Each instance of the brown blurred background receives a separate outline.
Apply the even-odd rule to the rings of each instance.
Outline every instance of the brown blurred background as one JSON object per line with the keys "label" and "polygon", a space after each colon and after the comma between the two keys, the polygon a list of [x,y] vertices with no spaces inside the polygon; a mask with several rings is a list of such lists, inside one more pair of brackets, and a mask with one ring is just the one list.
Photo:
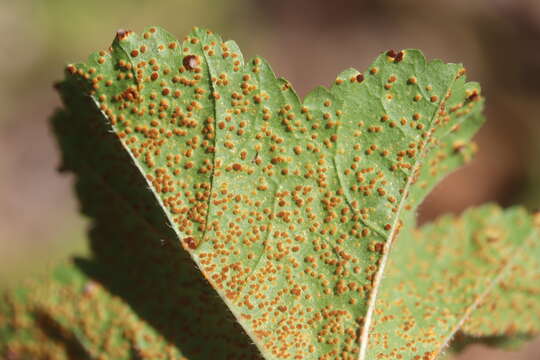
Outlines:
{"label": "brown blurred background", "polygon": [[[228,39],[235,39],[247,57],[262,55],[272,64],[275,72],[291,81],[301,97],[318,84],[330,85],[340,71],[349,67],[365,69],[377,54],[388,49],[419,48],[430,58],[440,58],[448,62],[463,62],[467,68],[469,79],[479,81],[487,100],[487,123],[476,138],[480,145],[479,156],[467,168],[452,175],[439,186],[420,209],[421,220],[426,222],[444,212],[458,212],[468,206],[493,200],[505,206],[520,202],[532,209],[540,205],[540,138],[540,0],[290,0],[286,1],[242,0],[136,0],[128,2],[99,0],[87,1],[59,0],[0,1],[1,70],[0,96],[0,284],[29,275],[31,271],[42,271],[51,260],[75,252],[84,253],[86,221],[79,216],[69,177],[59,175],[55,170],[59,164],[59,155],[46,120],[60,101],[52,88],[53,81],[61,79],[65,63],[84,60],[91,51],[108,47],[117,28],[127,28],[137,31],[148,25],[161,25],[179,38],[187,34],[194,25],[211,28]],[[540,340],[517,353],[507,353],[478,346],[470,347],[459,359],[493,359],[540,360]]]}

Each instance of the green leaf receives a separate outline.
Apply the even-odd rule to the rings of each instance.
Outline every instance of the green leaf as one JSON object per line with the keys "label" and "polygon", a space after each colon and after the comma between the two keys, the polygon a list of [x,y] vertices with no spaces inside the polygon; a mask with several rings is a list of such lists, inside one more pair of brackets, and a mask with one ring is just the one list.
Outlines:
{"label": "green leaf", "polygon": [[[540,241],[535,241],[527,249],[516,255],[516,260],[512,265],[509,271],[480,305],[466,322],[461,330],[467,336],[481,340],[485,338],[495,338],[503,340],[510,347],[514,347],[525,340],[540,334]],[[540,218],[536,215],[535,221],[538,227]]]}
{"label": "green leaf", "polygon": [[[77,259],[75,265],[70,262],[62,263],[51,272],[26,281],[17,287],[0,292],[0,354],[3,359],[157,359],[201,359],[216,358],[259,359],[256,349],[248,343],[241,329],[228,318],[219,317],[214,304],[223,306],[219,300],[194,291],[168,291],[150,283],[157,280],[137,274],[127,275],[121,272],[138,270],[127,267],[122,269],[87,259]],[[148,296],[142,297],[146,290],[152,297],[169,296],[157,305],[148,302]],[[181,276],[176,276],[175,280],[186,280]],[[106,279],[103,284],[95,279]],[[165,255],[163,261],[172,260]],[[120,292],[122,297],[116,296],[114,292]],[[161,279],[161,285],[169,285]],[[197,326],[205,326],[201,331]]]}
{"label": "green leaf", "polygon": [[[538,297],[519,298],[523,307],[517,308],[505,307],[494,313],[494,308],[486,309],[490,302],[483,304],[484,299],[499,299],[500,292],[496,290],[513,281],[515,271],[529,265],[527,273],[521,281],[523,285],[532,289],[537,287],[536,273],[529,271],[539,267],[523,263],[523,257],[536,258],[529,250],[539,246],[539,237],[534,218],[520,208],[513,208],[503,211],[493,204],[467,211],[459,217],[447,216],[418,230],[404,232],[395,245],[394,254],[379,296],[371,335],[368,359],[434,359],[445,349],[456,332],[465,324],[464,331],[468,332],[472,324],[489,325],[490,331],[469,334],[475,336],[491,336],[491,344],[502,344],[502,339],[494,337],[504,334],[506,318],[516,316],[516,322],[523,318],[529,317],[521,329],[527,329],[527,324],[537,327],[540,323],[536,317],[538,307]],[[536,304],[534,308],[526,308],[530,304]],[[503,331],[498,333],[494,329]]]}
{"label": "green leaf", "polygon": [[[468,141],[483,121],[480,113],[483,104],[478,84],[465,82],[463,66],[436,61],[428,62],[418,50],[380,55],[364,74],[352,69],[341,73],[331,89],[316,88],[301,102],[286,80],[276,78],[266,61],[258,58],[245,62],[236,44],[205,30],[197,29],[180,43],[160,28],[149,28],[140,37],[130,32],[119,33],[109,50],[92,55],[86,64],[69,65],[66,81],[58,85],[67,109],[57,120],[57,129],[82,126],[92,131],[59,132],[67,167],[77,172],[83,184],[78,188],[84,211],[109,229],[93,244],[98,257],[120,269],[133,267],[132,262],[144,261],[144,251],[131,260],[129,239],[109,243],[104,239],[125,236],[125,229],[137,229],[141,221],[149,224],[142,235],[137,230],[131,234],[157,244],[162,239],[174,250],[181,244],[267,359],[365,358],[367,351],[384,351],[368,343],[377,296],[392,244],[403,224],[412,224],[416,207],[439,179],[470,158],[473,148]],[[172,289],[186,290],[186,285],[169,283]],[[126,210],[118,209],[117,202],[127,203]],[[123,230],[116,234],[114,228],[118,222]],[[149,255],[157,265],[159,258]]]}
{"label": "green leaf", "polygon": [[[91,218],[90,242],[93,258],[89,260],[79,260],[77,264],[86,276],[100,283],[111,293],[121,297],[138,317],[165,338],[168,345],[173,347],[192,360],[221,359],[235,358],[244,360],[259,359],[258,352],[222,302],[194,265],[189,256],[175,240],[175,235],[164,219],[160,205],[147,189],[145,182],[116,137],[110,133],[107,124],[100,119],[100,114],[82,93],[63,83],[64,99],[68,109],[78,109],[76,114],[66,111],[60,111],[53,117],[53,126],[58,138],[63,155],[62,168],[77,173],[76,187],[83,213]],[[139,337],[144,336],[144,331],[139,335],[141,327],[130,327],[125,329]],[[154,359],[155,352],[137,354],[139,358]]]}
{"label": "green leaf", "polygon": [[7,359],[99,359],[103,358],[126,359],[154,359],[164,355],[168,358],[185,359],[178,348],[164,340],[162,335],[139,318],[123,300],[108,293],[100,284],[84,275],[81,271],[72,265],[66,263],[57,267],[47,280],[39,278],[28,281],[22,286],[4,294],[0,307],[0,354]]}

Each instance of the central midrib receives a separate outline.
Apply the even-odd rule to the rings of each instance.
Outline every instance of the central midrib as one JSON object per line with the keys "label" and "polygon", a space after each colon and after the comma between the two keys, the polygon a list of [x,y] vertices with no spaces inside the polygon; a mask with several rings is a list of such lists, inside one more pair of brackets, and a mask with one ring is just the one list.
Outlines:
{"label": "central midrib", "polygon": [[365,315],[360,337],[360,347],[358,360],[367,360],[367,350],[369,341],[370,329],[376,304],[378,293],[386,265],[387,264],[391,248],[398,226],[403,207],[407,199],[409,191],[416,173],[421,166],[426,153],[431,149],[429,142],[433,135],[435,129],[434,122],[438,115],[439,110],[446,102],[450,91],[456,80],[457,73],[452,78],[442,100],[438,103],[433,115],[430,120],[430,127],[428,133],[430,135],[425,138],[423,147],[419,154],[418,159],[415,163],[407,180],[399,206],[390,231],[384,245],[383,254],[373,282],[373,288],[368,300],[368,307]]}

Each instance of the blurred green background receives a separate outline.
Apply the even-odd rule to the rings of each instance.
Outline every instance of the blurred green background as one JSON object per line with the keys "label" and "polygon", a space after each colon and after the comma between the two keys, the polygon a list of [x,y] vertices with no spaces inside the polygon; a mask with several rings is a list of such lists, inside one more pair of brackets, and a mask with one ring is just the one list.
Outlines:
{"label": "blurred green background", "polygon": [[[269,60],[277,74],[291,80],[301,97],[318,84],[329,85],[340,71],[351,66],[361,70],[366,68],[378,53],[390,49],[421,48],[429,58],[440,58],[448,62],[463,62],[468,69],[469,79],[481,82],[487,101],[487,123],[476,138],[481,148],[475,161],[443,182],[421,207],[420,218],[425,222],[444,212],[458,212],[468,206],[493,200],[505,206],[521,202],[532,209],[540,204],[540,123],[540,0],[335,0],[331,1],[313,0],[268,1],[260,0],[160,0],[109,1],[37,0],[11,1],[1,0],[0,5],[1,67],[0,100],[0,284],[11,282],[44,270],[54,260],[75,252],[84,253],[87,221],[80,216],[71,186],[73,179],[58,174],[59,156],[47,119],[60,102],[51,85],[62,77],[65,63],[83,61],[90,52],[108,47],[117,29],[141,30],[148,25],[160,25],[181,39],[194,26],[207,27],[238,43],[247,57],[260,55]],[[540,359],[540,341],[518,352],[510,354],[473,345],[459,359]]]}

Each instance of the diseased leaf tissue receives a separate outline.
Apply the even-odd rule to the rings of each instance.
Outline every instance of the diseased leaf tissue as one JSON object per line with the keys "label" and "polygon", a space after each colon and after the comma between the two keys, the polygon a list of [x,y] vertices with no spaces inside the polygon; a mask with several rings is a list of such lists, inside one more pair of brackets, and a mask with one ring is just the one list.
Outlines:
{"label": "diseased leaf tissue", "polygon": [[[93,54],[85,64],[68,65],[65,80],[57,85],[66,107],[52,119],[63,153],[64,168],[78,174],[77,188],[83,212],[94,219],[91,241],[94,265],[62,266],[47,285],[39,285],[45,295],[10,295],[2,312],[7,324],[0,331],[4,351],[23,354],[41,351],[79,351],[89,357],[133,358],[250,359],[434,359],[445,350],[458,329],[466,337],[482,338],[511,336],[530,337],[538,332],[540,324],[538,256],[537,220],[520,209],[500,210],[494,204],[469,211],[458,218],[447,218],[415,230],[415,210],[440,179],[470,159],[476,149],[470,139],[481,125],[483,101],[478,83],[467,82],[463,66],[428,60],[417,50],[389,51],[383,54],[363,73],[350,69],[340,73],[331,88],[317,87],[301,101],[287,81],[276,77],[263,58],[245,61],[237,45],[206,30],[196,29],[181,42],[155,26],[138,35],[128,31],[119,31],[110,49]],[[35,342],[48,336],[40,314],[62,328],[67,338]],[[129,319],[111,326],[110,312],[124,312]],[[51,289],[69,294],[65,302],[58,302]],[[101,277],[88,269],[92,267],[114,270]],[[91,296],[84,291],[90,283],[97,288]],[[243,328],[235,327],[228,311]],[[513,277],[519,278],[519,286],[511,286]],[[102,315],[96,320],[89,308]],[[112,298],[108,291],[123,298]]]}

